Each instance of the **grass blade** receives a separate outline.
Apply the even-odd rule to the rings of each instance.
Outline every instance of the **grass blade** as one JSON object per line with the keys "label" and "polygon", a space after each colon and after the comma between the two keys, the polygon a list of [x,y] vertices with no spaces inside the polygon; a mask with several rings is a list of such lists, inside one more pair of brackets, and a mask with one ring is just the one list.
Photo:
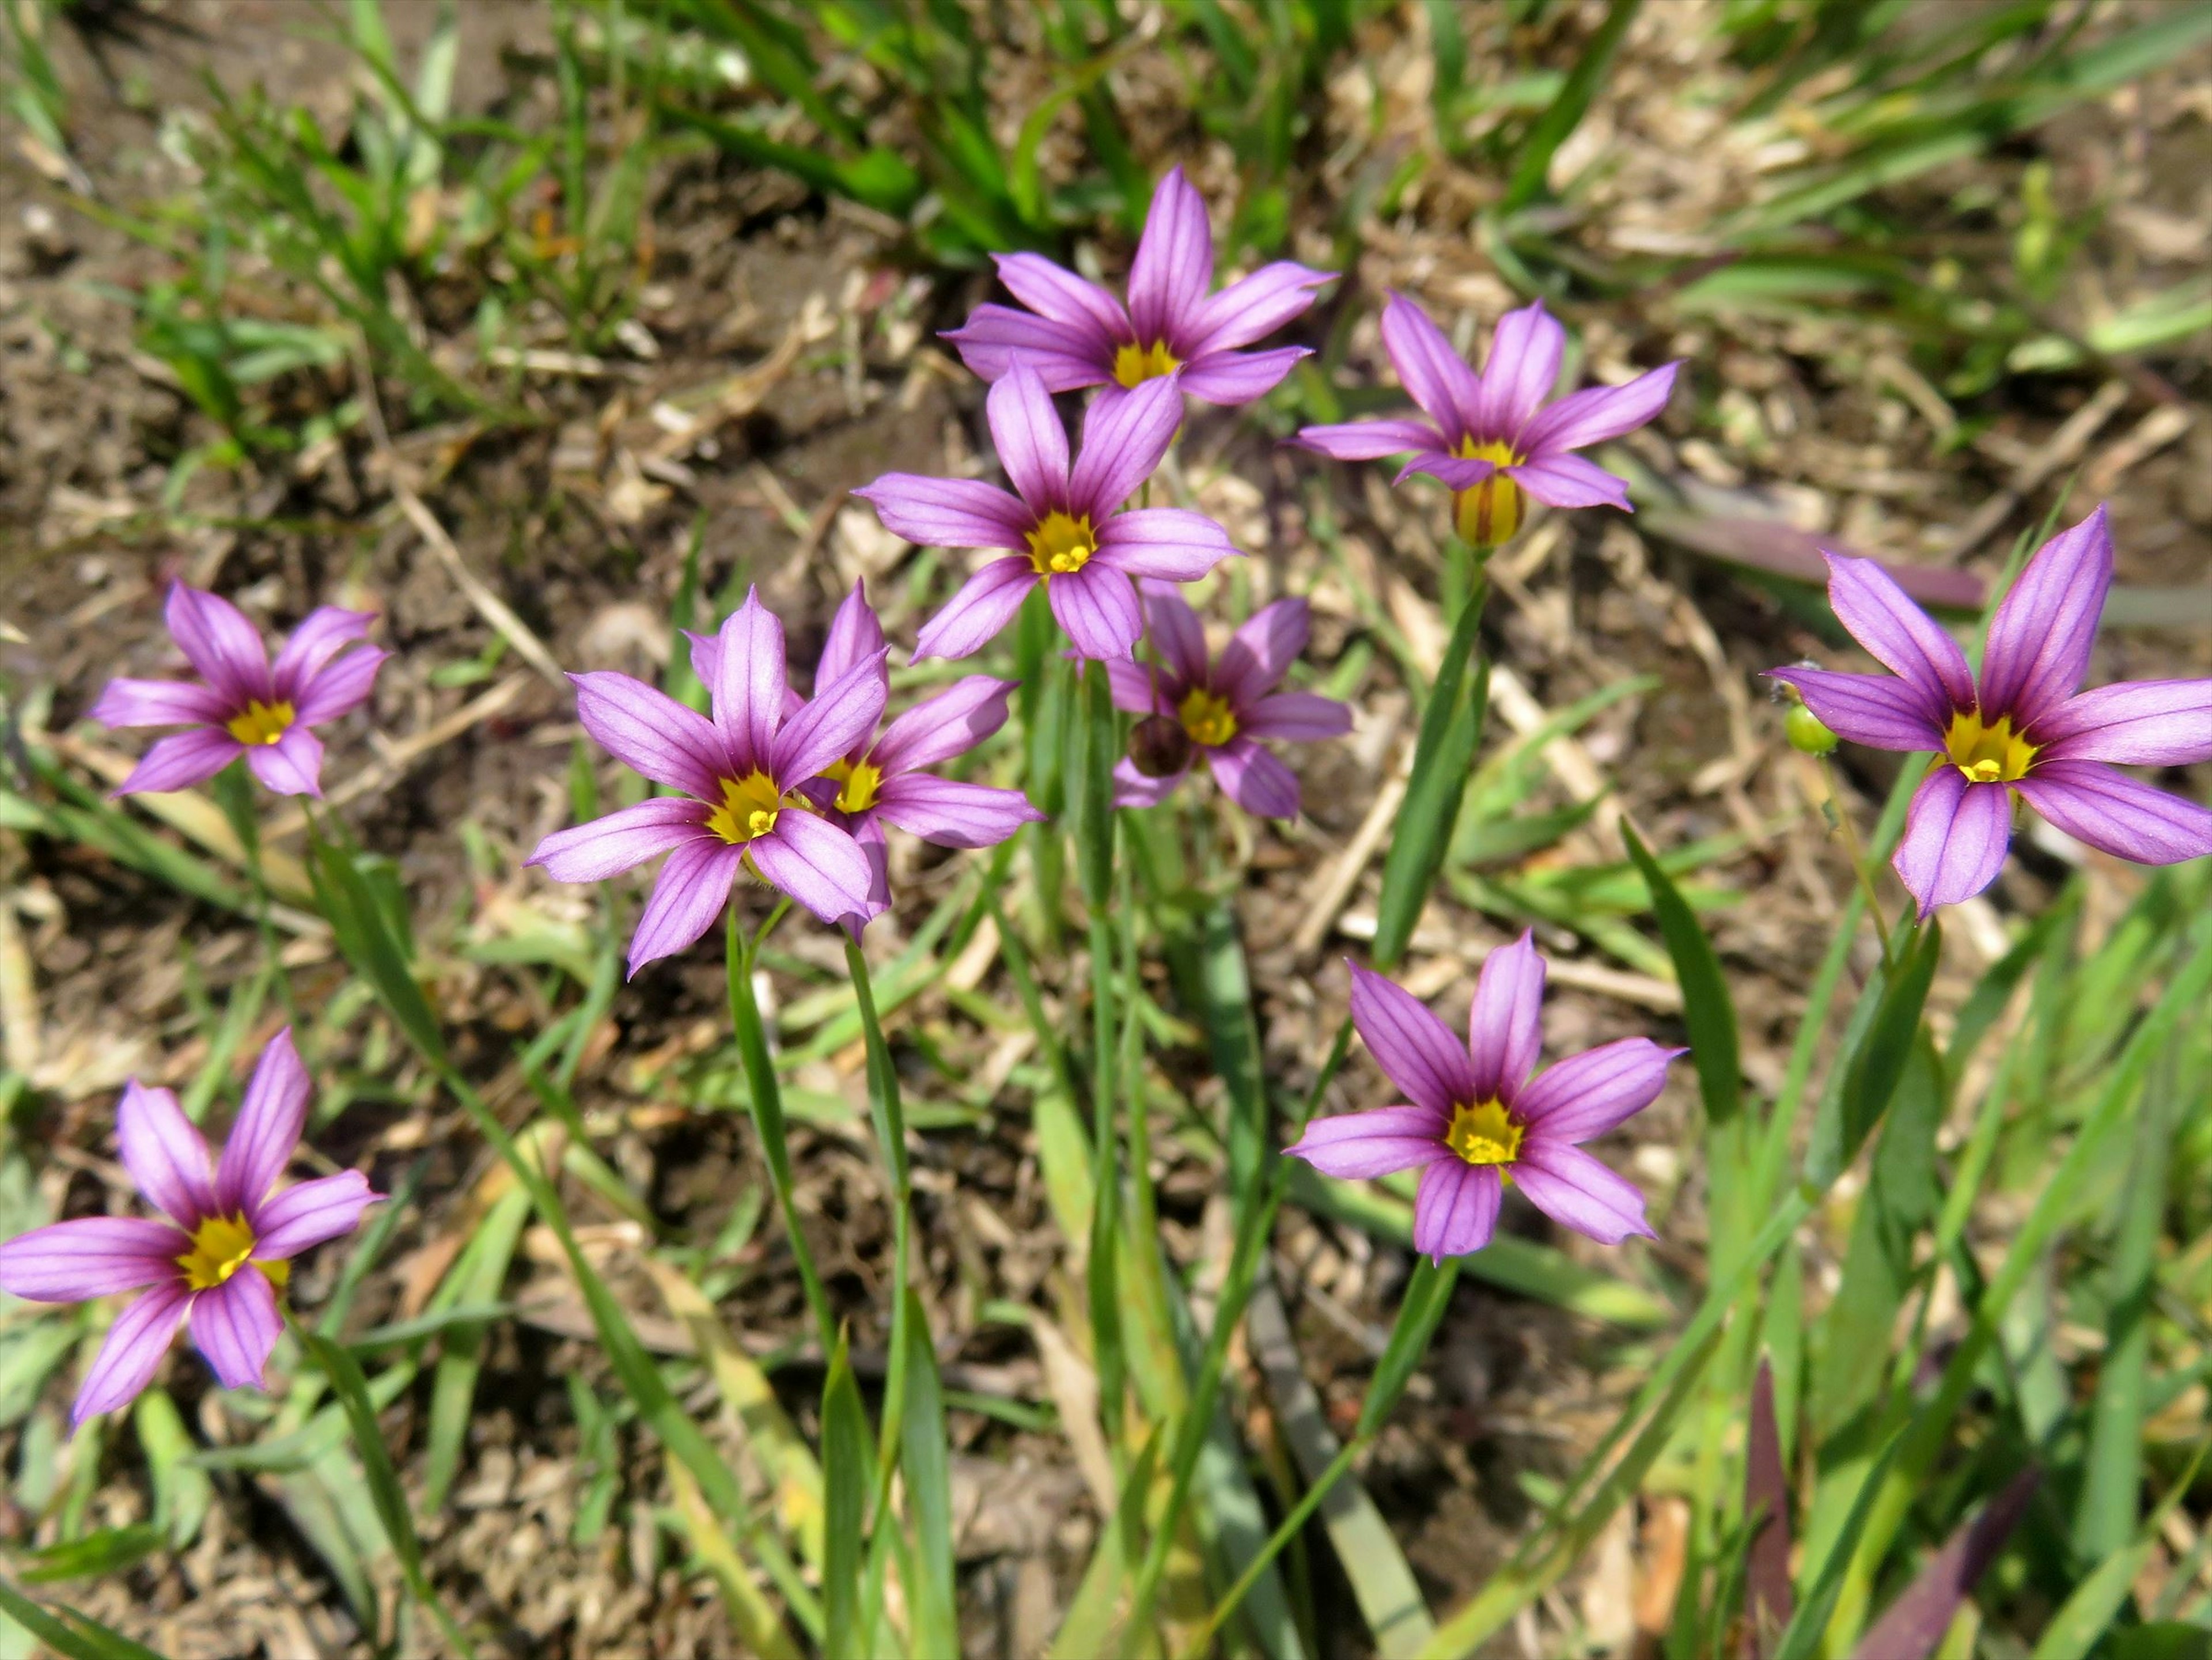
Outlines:
{"label": "grass blade", "polygon": [[[911,1308],[907,1326],[907,1387],[902,1426],[902,1465],[916,1541],[916,1571],[908,1593],[913,1621],[911,1651],[917,1660],[960,1653],[955,1590],[949,1465],[941,1384],[922,1310]],[[902,1294],[918,1303],[914,1292],[906,1287]]]}

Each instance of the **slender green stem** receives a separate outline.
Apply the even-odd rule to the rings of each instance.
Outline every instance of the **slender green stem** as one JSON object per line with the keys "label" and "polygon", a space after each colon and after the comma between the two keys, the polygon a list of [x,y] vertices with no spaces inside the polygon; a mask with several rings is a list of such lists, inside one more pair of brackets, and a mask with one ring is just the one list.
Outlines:
{"label": "slender green stem", "polygon": [[1109,1444],[1120,1448],[1126,1365],[1121,1331],[1117,1258],[1120,1242],[1121,1177],[1115,1124],[1115,992],[1112,936],[1108,916],[1113,896],[1115,825],[1111,774],[1118,728],[1103,666],[1085,664],[1083,702],[1073,777],[1078,873],[1088,911],[1087,936],[1091,1001],[1091,1089],[1094,1196],[1086,1264],[1086,1276],[1102,1417]]}
{"label": "slender green stem", "polygon": [[282,946],[272,920],[273,898],[265,875],[259,829],[243,760],[234,762],[216,776],[215,794],[240,845],[254,904],[254,916],[270,976],[274,981],[289,1023],[297,1031],[301,1023],[300,1012],[282,961]]}
{"label": "slender green stem", "polygon": [[893,1304],[890,1352],[893,1375],[886,1392],[879,1444],[879,1475],[885,1481],[897,1447],[903,1391],[902,1364],[910,1300],[906,1294],[909,1274],[912,1225],[911,1177],[904,1142],[905,1128],[899,1083],[880,1022],[866,958],[858,942],[848,938],[845,948],[864,1035],[872,1119],[890,1185],[893,1210]]}
{"label": "slender green stem", "polygon": [[1843,836],[1854,874],[1867,903],[1867,909],[1879,937],[1885,960],[1892,959],[1893,941],[1852,817],[1847,809],[1829,759],[1822,756],[1815,759],[1828,794],[1828,812]]}
{"label": "slender green stem", "polygon": [[1197,1660],[1207,1652],[1216,1633],[1233,1614],[1261,1576],[1303,1529],[1309,1519],[1372,1441],[1370,1436],[1347,1441],[1228,1590],[1182,1653],[1182,1660]]}

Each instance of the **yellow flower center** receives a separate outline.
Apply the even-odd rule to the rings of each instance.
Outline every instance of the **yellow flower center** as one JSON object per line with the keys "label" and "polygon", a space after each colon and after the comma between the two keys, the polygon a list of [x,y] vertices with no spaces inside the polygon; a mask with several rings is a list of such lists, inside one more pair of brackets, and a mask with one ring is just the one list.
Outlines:
{"label": "yellow flower center", "polygon": [[213,1290],[228,1281],[250,1258],[257,1240],[242,1215],[211,1217],[203,1221],[193,1234],[191,1249],[174,1260],[184,1271],[189,1288],[197,1292]]}
{"label": "yellow flower center", "polygon": [[1513,1119],[1501,1102],[1490,1100],[1478,1103],[1456,1104],[1444,1138],[1447,1146],[1468,1164],[1477,1165],[1510,1165],[1517,1160],[1525,1128]]}
{"label": "yellow flower center", "polygon": [[239,743],[251,746],[265,746],[276,745],[295,719],[295,705],[288,700],[270,703],[252,700],[243,711],[227,722],[227,730]]}
{"label": "yellow flower center", "polygon": [[1227,744],[1236,734],[1237,728],[1236,718],[1225,699],[1204,689],[1193,689],[1178,707],[1178,720],[1193,741],[1205,747],[1217,747]]}
{"label": "yellow flower center", "polygon": [[827,775],[837,781],[841,787],[833,804],[838,810],[848,813],[861,812],[875,805],[882,780],[881,769],[872,762],[849,763],[841,758],[829,765]]}
{"label": "yellow flower center", "polygon": [[722,801],[708,817],[708,828],[726,842],[737,846],[772,832],[783,803],[771,779],[757,769],[742,780],[721,780]]}
{"label": "yellow flower center", "polygon": [[2009,716],[2002,716],[1992,725],[1985,723],[1978,712],[1960,712],[1954,714],[1944,741],[1948,757],[1969,781],[1979,783],[2014,781],[2027,774],[2039,747],[2012,730]]}
{"label": "yellow flower center", "polygon": [[1181,366],[1181,361],[1170,352],[1164,340],[1156,341],[1147,347],[1125,343],[1117,349],[1113,367],[1113,378],[1121,386],[1132,389],[1149,380],[1170,374]]}
{"label": "yellow flower center", "polygon": [[[1454,492],[1455,526],[1461,538],[1477,550],[1486,550],[1507,543],[1516,532],[1526,517],[1526,497],[1518,485],[1501,472],[1494,472],[1469,489]],[[1488,459],[1501,469],[1525,459],[1508,444],[1498,441],[1478,444],[1471,439],[1462,439],[1451,453],[1458,458]]]}
{"label": "yellow flower center", "polygon": [[1053,510],[1027,535],[1031,561],[1037,574],[1044,578],[1079,571],[1097,550],[1097,545],[1088,514],[1077,518],[1061,510]]}

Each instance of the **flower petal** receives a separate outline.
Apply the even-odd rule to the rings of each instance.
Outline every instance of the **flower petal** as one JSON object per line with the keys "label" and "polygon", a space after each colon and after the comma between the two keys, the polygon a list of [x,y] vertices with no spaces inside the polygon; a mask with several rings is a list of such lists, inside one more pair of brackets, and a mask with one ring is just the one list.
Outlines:
{"label": "flower petal", "polygon": [[191,1248],[189,1237],[170,1225],[143,1218],[85,1217],[34,1229],[0,1245],[0,1289],[13,1296],[35,1301],[73,1303],[137,1289],[179,1276],[177,1259]]}
{"label": "flower petal", "polygon": [[944,331],[939,337],[954,344],[964,364],[981,379],[994,382],[1004,377],[1018,362],[1035,371],[1048,392],[1061,392],[1100,384],[1110,379],[1117,343],[1111,335],[1092,325],[1073,325],[988,302],[977,307],[960,329]]}
{"label": "flower petal", "polygon": [[165,1088],[146,1088],[133,1079],[127,1083],[117,1110],[116,1133],[119,1159],[144,1197],[189,1233],[215,1211],[216,1201],[210,1152],[201,1133],[185,1116],[173,1092]]}
{"label": "flower petal", "polygon": [[1138,339],[1141,344],[1187,338],[1212,281],[1215,255],[1204,202],[1177,167],[1171,168],[1156,187],[1127,280],[1128,311]]}
{"label": "flower petal", "polygon": [[[1152,643],[1162,672],[1160,678],[1182,690],[1206,682],[1209,665],[1205,629],[1199,615],[1172,581],[1149,579],[1139,585]],[[1152,674],[1146,670],[1147,696],[1144,702],[1121,707],[1150,709]]]}
{"label": "flower petal", "polygon": [[1384,418],[1346,423],[1308,426],[1300,429],[1290,443],[1343,461],[1378,459],[1410,452],[1443,454],[1448,445],[1443,435],[1427,423],[1410,418]]}
{"label": "flower petal", "polygon": [[601,881],[629,870],[685,842],[711,836],[705,824],[712,809],[706,803],[686,797],[657,797],[544,837],[524,864],[544,868],[551,879],[566,884]]}
{"label": "flower petal", "polygon": [[1632,511],[1625,480],[1580,456],[1560,452],[1504,467],[1503,471],[1530,496],[1550,506],[1566,509],[1609,505],[1623,511]]}
{"label": "flower petal", "polygon": [[935,656],[956,660],[971,655],[1001,631],[1016,615],[1031,587],[1041,580],[1028,556],[994,560],[975,573],[919,631],[911,662]]}
{"label": "flower petal", "polygon": [[1122,711],[1141,714],[1171,714],[1184,687],[1172,672],[1150,661],[1107,660],[1102,664],[1108,675],[1114,707]]}
{"label": "flower petal", "polygon": [[1606,1244],[1618,1244],[1631,1236],[1656,1237],[1646,1219],[1644,1195],[1591,1154],[1568,1144],[1529,1139],[1512,1168],[1513,1179],[1528,1198],[1553,1219]]}
{"label": "flower petal", "polygon": [[1525,455],[1545,458],[1615,438],[1649,423],[1666,409],[1680,365],[1672,362],[1620,386],[1594,386],[1579,390],[1534,416],[1519,431],[1516,447]]}
{"label": "flower petal", "polygon": [[994,846],[1016,833],[1024,824],[1042,821],[1046,816],[1030,805],[1022,792],[940,778],[921,773],[907,773],[885,780],[878,800],[878,810],[886,820],[921,839],[940,846],[970,848]]}
{"label": "flower petal", "polygon": [[884,652],[887,643],[878,617],[866,596],[864,581],[856,581],[852,593],[842,602],[834,615],[817,663],[814,684],[817,692],[856,665]]}
{"label": "flower petal", "polygon": [[1290,261],[1272,262],[1227,285],[1200,304],[1190,318],[1183,354],[1188,361],[1249,345],[1306,312],[1316,298],[1311,290],[1335,279],[1337,273],[1314,270]]}
{"label": "flower petal", "polygon": [[759,602],[757,587],[750,586],[744,603],[725,620],[719,632],[719,673],[709,687],[714,723],[737,778],[769,766],[789,685],[785,633],[781,619]]}
{"label": "flower petal", "polygon": [[265,1045],[243,1095],[241,1104],[216,1169],[216,1206],[222,1214],[242,1213],[266,1194],[283,1172],[304,1130],[311,1094],[310,1083],[288,1025]]}
{"label": "flower petal", "polygon": [[1876,561],[1828,553],[1830,605],[1843,625],[1876,660],[1910,682],[1941,724],[1948,721],[1950,712],[1975,707],[1974,684],[1960,644],[1917,605]]}
{"label": "flower petal", "polygon": [[2039,763],[2014,786],[2044,818],[2076,839],[2114,856],[2148,865],[2167,865],[2212,853],[2212,809],[2132,778],[2100,763],[2069,759]]}
{"label": "flower petal", "polygon": [[1240,713],[1254,708],[1279,682],[1305,647],[1310,635],[1310,610],[1304,599],[1292,596],[1273,602],[1255,613],[1237,629],[1223,650],[1213,673],[1213,684]]}
{"label": "flower petal", "polygon": [[143,793],[164,793],[185,789],[209,780],[243,753],[245,748],[220,727],[197,729],[160,739],[150,747],[131,774],[111,793],[116,796]]}
{"label": "flower petal", "polygon": [[300,694],[321,668],[349,642],[363,639],[376,614],[323,605],[308,613],[280,649],[271,669],[272,686],[278,697],[296,702]]}
{"label": "flower petal", "polygon": [[764,754],[763,764],[772,778],[787,787],[820,775],[836,760],[853,751],[876,730],[887,699],[890,681],[883,652],[851,667],[817,694],[775,733]]}
{"label": "flower petal", "polygon": [[1481,385],[1472,369],[1452,348],[1450,343],[1421,308],[1401,295],[1392,293],[1386,306],[1380,327],[1386,351],[1409,396],[1435,421],[1449,441],[1465,437],[1474,430]]}
{"label": "flower petal", "polygon": [[942,478],[896,472],[884,474],[851,495],[872,503],[886,529],[915,544],[951,548],[1024,549],[1035,517],[1018,498],[997,486],[979,480]]}
{"label": "flower petal", "polygon": [[1240,731],[1248,737],[1297,741],[1316,741],[1342,735],[1352,730],[1352,714],[1348,704],[1316,694],[1292,690],[1262,697],[1239,722]]}
{"label": "flower petal", "polygon": [[222,1284],[193,1297],[190,1312],[191,1337],[224,1388],[265,1388],[265,1365],[282,1328],[271,1284],[258,1268],[248,1264]]}
{"label": "flower petal", "polygon": [[1949,712],[1937,710],[1914,682],[1895,676],[1844,673],[1791,666],[1768,671],[1768,677],[1796,688],[1813,714],[1843,739],[1871,747],[1900,752],[1942,752]]}
{"label": "flower petal", "polygon": [[1295,820],[1302,806],[1298,778],[1279,759],[1248,737],[1237,736],[1224,745],[1203,751],[1218,786],[1246,812],[1258,817]]}
{"label": "flower petal", "polygon": [[1128,658],[1143,629],[1135,590],[1127,576],[1095,559],[1081,570],[1050,579],[1047,591],[1052,611],[1079,655],[1097,661]]}
{"label": "flower petal", "polygon": [[2045,761],[2068,759],[2158,766],[2185,765],[2212,759],[2212,679],[2117,683],[2075,696],[2036,721],[2032,731]]}
{"label": "flower petal", "polygon": [[111,728],[179,725],[221,725],[234,711],[234,707],[210,687],[195,683],[118,677],[109,681],[88,714],[90,718]]}
{"label": "flower petal", "polygon": [[2009,843],[2009,799],[2004,784],[1969,782],[1956,768],[1939,762],[1917,790],[1909,809],[1905,830],[1891,863],[1902,882],[1917,900],[1922,919],[1939,906],[1955,903],[1980,892],[1996,878]]}
{"label": "flower petal", "polygon": [[1486,458],[1449,455],[1439,452],[1425,452],[1414,454],[1403,464],[1392,483],[1400,484],[1411,476],[1424,475],[1435,477],[1455,491],[1469,489],[1501,471],[1498,463]]}
{"label": "flower petal", "polygon": [[369,697],[380,666],[393,654],[377,648],[363,647],[349,652],[311,672],[297,698],[295,708],[298,725],[307,727],[331,721],[352,711]]}
{"label": "flower petal", "polygon": [[71,1407],[72,1432],[88,1419],[129,1404],[151,1382],[193,1301],[192,1295],[179,1282],[154,1287],[125,1308],[116,1318]]}
{"label": "flower petal", "polygon": [[347,1171],[296,1184],[261,1201],[249,1215],[256,1237],[252,1260],[262,1262],[286,1261],[316,1245],[353,1231],[368,1206],[386,1197],[373,1191],[362,1171]]}
{"label": "flower petal", "polygon": [[1132,337],[1129,319],[1121,302],[1108,291],[1039,255],[1020,252],[994,257],[1000,279],[1018,301],[1040,316],[1072,328],[1095,331],[1101,337],[1117,343]]}
{"label": "flower petal", "polygon": [[1181,391],[1173,376],[1146,380],[1121,397],[1094,398],[1085,415],[1081,447],[1067,483],[1067,511],[1088,518],[1098,528],[1153,474],[1182,422],[1184,407]]}
{"label": "flower petal", "polygon": [[1300,360],[1313,355],[1310,348],[1292,346],[1254,352],[1212,351],[1187,362],[1177,373],[1177,384],[1184,395],[1216,406],[1231,407],[1253,402],[1274,390]]}
{"label": "flower petal", "polygon": [[1448,1117],[1456,1104],[1474,1102],[1472,1070],[1467,1053],[1451,1031],[1419,1000],[1382,976],[1353,965],[1351,1012],[1356,1028],[1382,1069],[1416,1105]]}
{"label": "flower petal", "polygon": [[870,915],[872,879],[869,861],[853,836],[812,813],[788,810],[780,814],[774,831],[749,843],[746,849],[763,879],[825,922],[834,924],[847,915]]}
{"label": "flower petal", "polygon": [[2089,518],[2052,538],[2028,562],[1991,617],[1980,674],[1980,703],[1987,717],[2009,713],[2018,727],[2056,709],[2076,690],[2087,666],[2103,606],[2113,577],[2113,552],[2106,511],[2101,505]]}
{"label": "flower petal", "polygon": [[1164,777],[1151,777],[1138,771],[1133,761],[1125,757],[1115,763],[1113,772],[1115,786],[1114,802],[1117,807],[1142,808],[1157,806],[1169,798],[1189,775],[1188,764]]}
{"label": "flower petal", "polygon": [[1538,300],[1528,307],[1506,313],[1498,322],[1480,382],[1480,393],[1474,410],[1475,431],[1492,440],[1511,440],[1525,428],[1557,384],[1565,343],[1565,331]]}
{"label": "flower petal", "polygon": [[1514,1104],[1535,1064],[1541,1039],[1540,1011],[1546,981],[1546,964],[1534,946],[1532,932],[1525,932],[1514,944],[1492,951],[1484,960],[1470,1007],[1468,1047],[1475,1101],[1498,1100]]}
{"label": "flower petal", "polygon": [[253,699],[270,701],[273,696],[269,662],[259,632],[233,604],[217,595],[173,582],[165,609],[167,623],[175,642],[197,672],[234,708]]}
{"label": "flower petal", "polygon": [[631,978],[647,964],[685,950],[703,935],[717,919],[740,866],[742,849],[710,836],[681,843],[671,852],[635,927],[629,954],[628,974]]}
{"label": "flower petal", "polygon": [[1097,535],[1097,562],[1133,575],[1175,581],[1195,581],[1237,551],[1224,530],[1207,516],[1188,509],[1158,508],[1121,512],[1106,519]]}
{"label": "flower petal", "polygon": [[1484,1249],[1491,1241],[1502,1203],[1503,1186],[1497,1167],[1473,1165],[1449,1155],[1429,1164],[1424,1171],[1416,1194],[1413,1233],[1413,1249],[1440,1263],[1444,1257],[1465,1256]]}
{"label": "flower petal", "polygon": [[296,722],[286,729],[275,745],[252,745],[244,747],[248,768],[264,787],[279,795],[306,795],[320,800],[319,773],[324,756],[324,745],[304,723]]}
{"label": "flower petal", "polygon": [[1068,496],[1069,457],[1066,429],[1049,394],[1035,369],[1018,359],[988,392],[987,417],[999,459],[1015,491],[1038,517],[1065,506]]}
{"label": "flower petal", "polygon": [[1530,1136],[1559,1142],[1578,1143],[1607,1133],[1655,1101],[1663,1088],[1668,1064],[1687,1050],[1663,1048],[1642,1037],[1618,1040],[1561,1060],[1525,1084],[1513,1104],[1514,1114],[1528,1125]]}
{"label": "flower petal", "polygon": [[1442,1116],[1415,1105],[1394,1105],[1310,1120],[1298,1142],[1283,1150],[1286,1155],[1301,1158],[1322,1174],[1344,1179],[1369,1179],[1426,1164],[1451,1156],[1443,1140],[1447,1122]]}
{"label": "flower petal", "polygon": [[970,751],[999,731],[1008,717],[1008,698],[1019,683],[988,676],[968,676],[914,706],[890,723],[868,757],[885,775],[933,766]]}
{"label": "flower petal", "polygon": [[587,733],[616,758],[650,781],[682,790],[703,800],[719,800],[721,775],[729,764],[720,737],[708,719],[647,684],[617,671],[599,671],[569,676],[577,690],[577,717]]}

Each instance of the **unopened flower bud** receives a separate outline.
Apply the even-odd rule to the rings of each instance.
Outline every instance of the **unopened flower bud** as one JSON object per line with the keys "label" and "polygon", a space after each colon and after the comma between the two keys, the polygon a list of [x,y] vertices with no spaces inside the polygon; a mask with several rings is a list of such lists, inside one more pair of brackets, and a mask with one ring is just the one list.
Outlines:
{"label": "unopened flower bud", "polygon": [[1839,740],[1837,734],[1828,727],[1802,701],[1790,704],[1785,717],[1785,734],[1790,745],[1801,752],[1816,757],[1825,757],[1834,751]]}
{"label": "unopened flower bud", "polygon": [[1145,777],[1158,779],[1176,775],[1190,765],[1193,746],[1188,734],[1176,719],[1155,714],[1137,722],[1130,733],[1127,753],[1135,769]]}

